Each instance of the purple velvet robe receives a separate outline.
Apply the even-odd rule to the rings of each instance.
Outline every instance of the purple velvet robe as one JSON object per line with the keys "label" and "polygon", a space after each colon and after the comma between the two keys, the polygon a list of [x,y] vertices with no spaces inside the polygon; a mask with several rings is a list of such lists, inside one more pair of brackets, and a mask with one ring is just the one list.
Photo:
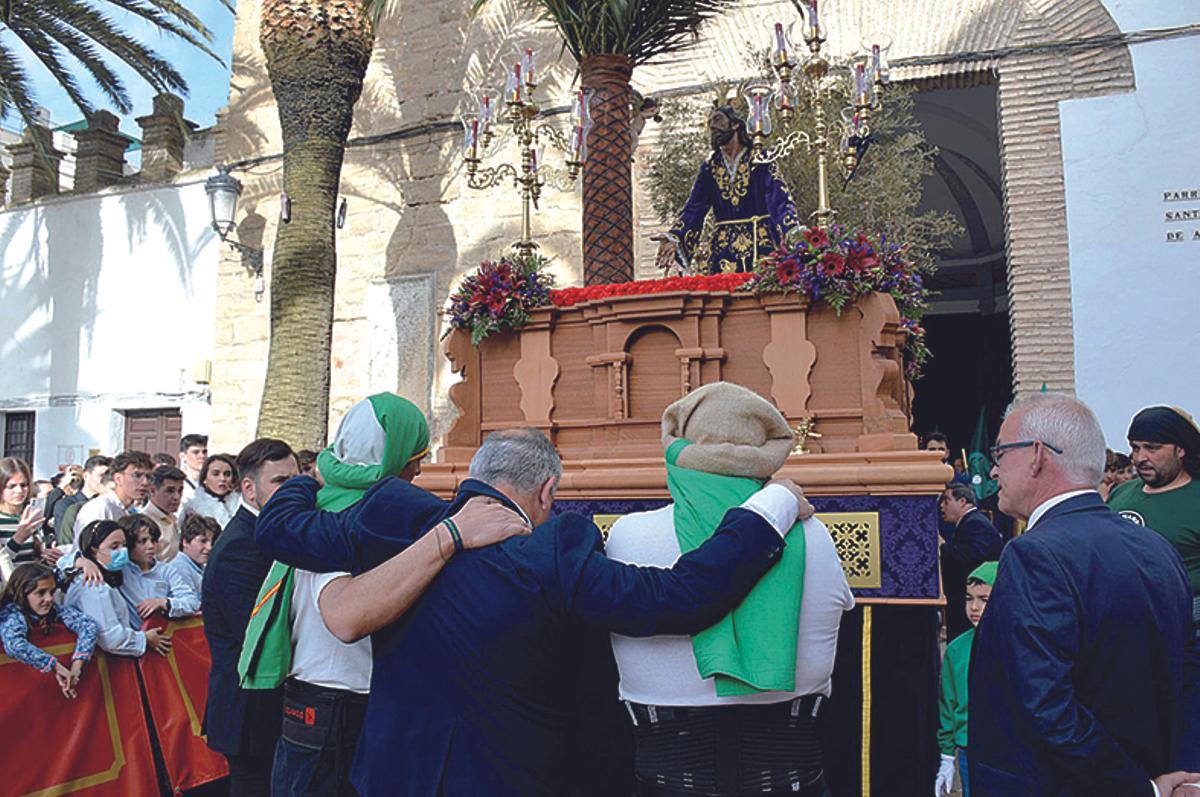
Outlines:
{"label": "purple velvet robe", "polygon": [[[713,273],[751,271],[759,259],[780,246],[786,233],[802,225],[787,188],[774,164],[751,164],[751,151],[743,150],[732,178],[726,167],[722,153],[717,150],[703,163],[688,200],[670,231],[677,240],[677,250],[685,262],[691,262],[695,270]],[[705,218],[711,208],[717,222],[707,248],[700,245],[700,237]]]}

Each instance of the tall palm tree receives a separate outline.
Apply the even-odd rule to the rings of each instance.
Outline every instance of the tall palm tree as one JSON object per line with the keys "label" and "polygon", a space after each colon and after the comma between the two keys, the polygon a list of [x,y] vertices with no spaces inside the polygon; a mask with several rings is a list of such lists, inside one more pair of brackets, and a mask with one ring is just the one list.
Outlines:
{"label": "tall palm tree", "polygon": [[[174,35],[220,61],[208,45],[212,34],[179,0],[0,0],[0,33],[9,32],[13,38],[0,37],[0,118],[15,112],[29,125],[33,122],[37,105],[26,64],[31,54],[56,81],[86,117],[94,108],[79,85],[77,74],[85,74],[93,80],[105,98],[121,113],[129,113],[133,107],[124,83],[112,67],[112,59],[124,64],[159,92],[188,93],[184,77],[153,50],[126,33],[107,12],[121,10],[155,24],[160,30]],[[231,8],[227,0],[221,0],[224,6]]]}
{"label": "tall palm tree", "polygon": [[272,262],[270,313],[271,330],[266,378],[257,434],[284,439],[296,447],[323,448],[327,434],[331,346],[336,268],[335,209],[347,137],[373,48],[376,17],[384,4],[381,0],[264,0],[261,8],[260,37],[281,123],[283,140],[284,188],[291,202],[291,222],[278,226]]}
{"label": "tall palm tree", "polygon": [[[583,87],[593,89],[592,112],[594,123],[589,141],[589,158],[583,169],[583,250],[585,283],[592,284],[632,280],[633,276],[633,228],[630,127],[631,75],[635,67],[660,55],[685,48],[694,39],[702,22],[733,5],[736,0],[524,0],[525,4],[557,27],[567,48],[577,60]],[[476,0],[476,12],[488,1]]]}

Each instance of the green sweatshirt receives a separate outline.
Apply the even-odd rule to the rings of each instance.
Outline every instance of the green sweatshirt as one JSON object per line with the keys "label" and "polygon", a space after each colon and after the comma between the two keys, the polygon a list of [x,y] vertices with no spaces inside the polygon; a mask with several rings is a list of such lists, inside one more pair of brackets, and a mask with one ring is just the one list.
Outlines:
{"label": "green sweatshirt", "polygon": [[954,755],[957,748],[968,748],[968,675],[971,650],[975,629],[971,628],[957,637],[948,645],[943,662],[941,677],[941,692],[939,702],[940,725],[937,734],[938,746],[943,754]]}
{"label": "green sweatshirt", "polygon": [[1184,486],[1161,493],[1145,494],[1143,490],[1144,483],[1139,477],[1115,487],[1107,501],[1110,508],[1138,525],[1152,529],[1170,542],[1180,555],[1188,572],[1193,594],[1200,594],[1200,480],[1194,479]]}

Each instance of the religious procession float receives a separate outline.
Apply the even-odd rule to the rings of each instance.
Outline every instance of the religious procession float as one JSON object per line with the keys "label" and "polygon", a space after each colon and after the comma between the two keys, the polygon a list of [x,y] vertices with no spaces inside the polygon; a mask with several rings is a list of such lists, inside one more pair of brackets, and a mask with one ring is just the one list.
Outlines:
{"label": "religious procession float", "polygon": [[[574,96],[570,133],[540,123],[532,50],[512,66],[501,105],[487,95],[464,121],[463,151],[471,187],[486,188],[511,180],[522,196],[524,229],[512,252],[470,272],[450,297],[445,353],[461,380],[449,392],[458,414],[435,464],[426,467],[418,483],[448,497],[465,478],[471,456],[489,431],[523,425],[542,429],[562,455],[564,469],[555,509],[590,515],[604,533],[624,513],[658,508],[669,501],[659,426],[663,408],[701,385],[723,380],[739,383],[771,400],[797,430],[797,446],[782,473],[802,485],[833,535],[858,606],[842,622],[828,729],[830,776],[840,794],[882,794],[887,785],[929,783],[936,765],[937,609],[943,602],[939,580],[936,500],[952,472],[910,432],[912,385],[927,354],[920,319],[927,295],[903,240],[890,240],[885,229],[850,229],[839,224],[829,201],[829,180],[852,177],[872,142],[871,117],[881,110],[888,66],[879,46],[869,47],[859,59],[835,65],[822,55],[823,33],[810,4],[797,53],[782,25],[775,26],[771,64],[775,82],[743,85],[736,104],[716,105],[707,119],[713,155],[702,163],[686,204],[662,242],[663,278],[633,281],[632,218],[628,203],[621,223],[596,224],[595,215],[615,187],[589,182],[588,148],[629,148],[629,91],[616,104],[626,123],[596,136],[599,113],[613,114],[611,100],[598,112],[595,101],[612,87],[586,80]],[[542,161],[547,140],[566,154],[568,183],[584,174],[584,286],[555,290],[531,231],[531,211],[551,173]],[[799,147],[816,162],[817,208],[809,216],[796,208],[776,162]],[[489,146],[503,126],[521,148],[518,165],[485,166]],[[772,138],[772,112],[787,122],[803,107],[811,112],[812,127]],[[835,85],[849,100],[836,120],[825,112]]]}

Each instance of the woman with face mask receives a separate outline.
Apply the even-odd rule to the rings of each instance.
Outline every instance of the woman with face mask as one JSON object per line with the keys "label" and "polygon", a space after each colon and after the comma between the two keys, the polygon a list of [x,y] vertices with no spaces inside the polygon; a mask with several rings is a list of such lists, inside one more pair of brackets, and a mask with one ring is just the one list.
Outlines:
{"label": "woman with face mask", "polygon": [[156,628],[144,632],[130,627],[128,608],[119,590],[123,582],[123,570],[130,560],[124,531],[115,521],[99,520],[88,524],[81,532],[78,541],[80,556],[98,566],[102,574],[102,584],[89,584],[80,578],[73,578],[67,591],[65,605],[83,612],[95,620],[99,627],[98,643],[101,649],[111,654],[130,656],[142,656],[150,649],[164,656],[170,651],[171,641]]}
{"label": "woman with face mask", "polygon": [[226,454],[213,454],[206,459],[200,473],[199,482],[195,493],[183,510],[182,515],[195,514],[215,519],[223,529],[238,510],[240,495],[238,490],[239,478],[234,458]]}

